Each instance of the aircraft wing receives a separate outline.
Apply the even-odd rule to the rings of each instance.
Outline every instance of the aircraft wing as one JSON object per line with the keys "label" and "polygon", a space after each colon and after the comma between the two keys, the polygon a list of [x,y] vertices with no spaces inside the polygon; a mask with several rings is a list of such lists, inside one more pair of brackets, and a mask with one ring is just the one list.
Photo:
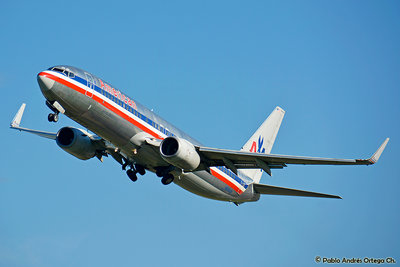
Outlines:
{"label": "aircraft wing", "polygon": [[36,130],[20,127],[21,120],[25,109],[26,104],[24,103],[23,103],[16,114],[10,125],[10,128],[15,129],[21,131],[23,131],[38,135],[42,137],[55,140],[57,135],[57,133],[53,133],[49,132]]}
{"label": "aircraft wing", "polygon": [[[31,129],[20,127],[21,122],[22,118],[26,105],[27,104],[23,103],[14,117],[10,125],[10,128],[13,129],[30,133],[46,138],[54,140],[57,138],[57,133],[50,132]],[[113,150],[116,148],[113,146],[111,146],[109,142],[96,135],[92,135],[88,133],[86,133],[94,144],[101,150]]]}
{"label": "aircraft wing", "polygon": [[271,176],[271,169],[278,168],[283,168],[290,164],[313,165],[370,165],[376,163],[379,159],[389,140],[387,137],[385,140],[375,153],[369,159],[346,159],[324,158],[297,156],[270,154],[254,153],[248,152],[202,147],[197,147],[198,151],[201,156],[204,163],[208,166],[226,166],[234,172],[237,173],[237,169],[246,169],[261,168]]}
{"label": "aircraft wing", "polygon": [[[85,134],[90,138],[92,142],[96,147],[99,152],[95,156],[102,162],[102,155],[107,156],[107,153],[112,155],[115,160],[122,164],[124,163],[122,157],[128,158],[127,156],[120,152],[116,152],[116,147],[108,141],[98,136],[93,134],[89,134],[89,133],[85,131]],[[30,133],[49,139],[56,140],[57,136],[57,133],[50,132],[31,129],[25,128],[20,126],[23,115],[26,105],[27,104],[23,103],[14,117],[10,125],[10,128],[13,129]]]}

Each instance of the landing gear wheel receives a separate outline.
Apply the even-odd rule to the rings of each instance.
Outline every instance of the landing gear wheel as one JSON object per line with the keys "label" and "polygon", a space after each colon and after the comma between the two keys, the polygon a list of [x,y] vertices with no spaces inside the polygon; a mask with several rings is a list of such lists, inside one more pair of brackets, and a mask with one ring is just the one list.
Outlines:
{"label": "landing gear wheel", "polygon": [[135,165],[135,168],[137,172],[141,175],[145,175],[146,171],[144,167],[141,165]]}
{"label": "landing gear wheel", "polygon": [[58,114],[56,113],[50,113],[48,116],[48,121],[51,122],[57,122],[58,120]]}
{"label": "landing gear wheel", "polygon": [[156,176],[161,177],[162,177],[164,173],[162,169],[157,169],[156,172]]}
{"label": "landing gear wheel", "polygon": [[169,173],[170,174],[166,174],[161,180],[162,184],[167,185],[171,183],[172,181],[173,183],[174,177],[173,175]]}
{"label": "landing gear wheel", "polygon": [[137,177],[136,172],[131,169],[130,169],[126,172],[131,181],[135,182],[136,180],[137,182]]}
{"label": "landing gear wheel", "polygon": [[122,165],[122,170],[126,170],[126,168],[129,164],[130,163],[126,162]]}

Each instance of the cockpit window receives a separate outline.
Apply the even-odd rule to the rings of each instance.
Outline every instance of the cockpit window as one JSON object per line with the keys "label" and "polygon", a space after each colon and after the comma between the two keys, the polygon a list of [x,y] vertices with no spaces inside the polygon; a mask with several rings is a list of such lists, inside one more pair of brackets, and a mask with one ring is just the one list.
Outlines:
{"label": "cockpit window", "polygon": [[64,69],[59,68],[55,67],[54,67],[52,68],[51,69],[51,70],[56,71],[62,73],[63,73]]}
{"label": "cockpit window", "polygon": [[73,78],[75,77],[75,74],[73,72],[68,69],[64,69],[57,67],[52,67],[54,68],[50,68],[50,70],[56,71],[61,73],[68,77]]}

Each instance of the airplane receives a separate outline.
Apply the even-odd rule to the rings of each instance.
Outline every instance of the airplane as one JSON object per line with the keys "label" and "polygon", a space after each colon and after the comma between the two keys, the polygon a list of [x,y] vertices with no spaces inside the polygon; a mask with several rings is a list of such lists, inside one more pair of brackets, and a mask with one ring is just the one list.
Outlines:
{"label": "airplane", "polygon": [[206,147],[107,82],[86,71],[68,65],[59,65],[40,72],[37,76],[38,83],[47,105],[53,111],[48,116],[49,122],[58,122],[60,112],[89,130],[72,127],[63,127],[56,133],[29,129],[20,126],[26,103],[22,104],[11,123],[10,128],[38,135],[55,141],[60,148],[79,159],[86,160],[96,157],[101,161],[109,155],[115,159],[133,182],[137,181],[137,174],[143,175],[148,171],[155,173],[161,180],[162,184],[167,185],[173,182],[177,185],[195,194],[206,198],[233,203],[237,205],[247,202],[259,201],[261,195],[279,195],[342,199],[339,196],[261,184],[260,180],[263,172],[271,176],[273,169],[282,169],[291,164],[309,165],[371,165],[378,161],[389,140],[387,137],[374,154],[369,159],[338,159],[270,154],[285,113],[281,107],[277,106],[239,151]]}

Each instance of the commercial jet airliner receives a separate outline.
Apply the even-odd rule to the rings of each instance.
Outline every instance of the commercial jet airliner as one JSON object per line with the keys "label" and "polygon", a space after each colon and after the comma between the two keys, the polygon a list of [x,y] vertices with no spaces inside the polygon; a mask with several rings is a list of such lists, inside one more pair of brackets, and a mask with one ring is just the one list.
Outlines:
{"label": "commercial jet airliner", "polygon": [[110,155],[119,163],[133,182],[137,181],[137,174],[144,175],[146,171],[154,172],[165,186],[172,182],[193,193],[207,198],[239,204],[259,200],[261,194],[333,198],[341,198],[338,196],[261,184],[260,181],[263,171],[270,175],[273,169],[281,169],[290,164],[333,165],[369,165],[377,162],[388,142],[388,137],[369,159],[336,159],[270,154],[285,112],[282,108],[277,106],[239,151],[205,147],[198,142],[107,82],[86,71],[71,66],[59,65],[38,73],[37,78],[42,93],[46,99],[46,105],[53,111],[48,116],[48,121],[57,122],[61,112],[90,131],[72,127],[63,127],[56,133],[28,129],[20,126],[25,104],[21,105],[11,124],[11,128],[55,140],[58,146],[72,155],[82,160],[86,160],[96,157],[103,162],[103,157]]}

